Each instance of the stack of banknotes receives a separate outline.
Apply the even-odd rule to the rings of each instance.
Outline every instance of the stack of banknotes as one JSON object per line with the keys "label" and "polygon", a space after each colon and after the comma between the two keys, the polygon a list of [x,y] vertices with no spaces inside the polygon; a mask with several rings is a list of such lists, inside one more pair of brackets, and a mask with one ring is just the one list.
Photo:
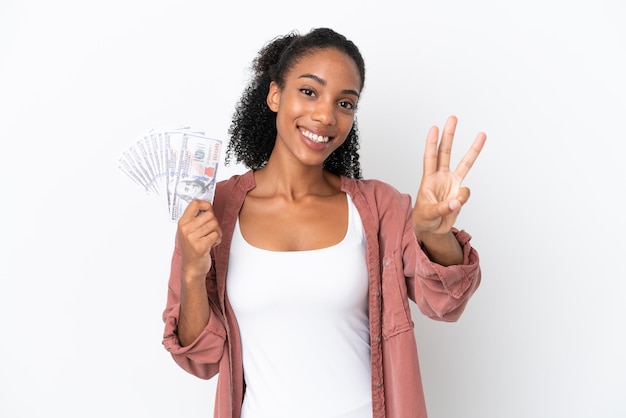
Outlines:
{"label": "stack of banknotes", "polygon": [[118,168],[145,192],[167,203],[171,221],[177,221],[192,200],[199,199],[213,201],[215,183],[222,147],[222,141],[208,137],[202,132],[194,131],[189,126],[168,130],[153,129],[144,134],[122,152],[118,160]]}

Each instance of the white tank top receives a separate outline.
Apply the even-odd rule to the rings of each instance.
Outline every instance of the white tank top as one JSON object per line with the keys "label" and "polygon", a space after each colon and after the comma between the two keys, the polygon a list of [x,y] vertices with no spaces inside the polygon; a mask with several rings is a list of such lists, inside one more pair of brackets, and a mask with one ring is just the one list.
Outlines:
{"label": "white tank top", "polygon": [[368,318],[368,279],[366,261],[366,246],[362,223],[357,210],[347,194],[349,220],[346,235],[338,244],[317,250],[282,252],[259,249],[248,244],[242,236],[238,220],[234,229],[228,269],[227,292],[239,325],[242,344],[244,377],[246,386],[241,418],[372,418],[369,323]]}

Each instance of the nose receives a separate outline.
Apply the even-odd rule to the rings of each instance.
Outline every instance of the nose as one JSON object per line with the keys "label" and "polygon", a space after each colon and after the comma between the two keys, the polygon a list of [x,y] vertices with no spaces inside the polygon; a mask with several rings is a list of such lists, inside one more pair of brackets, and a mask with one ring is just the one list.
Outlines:
{"label": "nose", "polygon": [[332,125],[336,122],[335,112],[336,110],[334,102],[323,100],[317,101],[313,110],[312,117],[313,120],[321,123],[324,125]]}

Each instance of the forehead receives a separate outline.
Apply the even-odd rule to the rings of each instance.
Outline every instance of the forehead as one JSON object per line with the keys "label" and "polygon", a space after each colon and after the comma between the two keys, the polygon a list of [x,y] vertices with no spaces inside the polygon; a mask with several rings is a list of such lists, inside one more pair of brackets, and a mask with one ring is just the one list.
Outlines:
{"label": "forehead", "polygon": [[287,78],[296,79],[306,75],[313,75],[323,80],[327,83],[339,83],[348,84],[345,88],[350,88],[359,91],[361,84],[361,79],[358,67],[352,58],[348,55],[334,48],[320,49],[314,50],[301,57],[293,66],[290,71],[286,74]]}

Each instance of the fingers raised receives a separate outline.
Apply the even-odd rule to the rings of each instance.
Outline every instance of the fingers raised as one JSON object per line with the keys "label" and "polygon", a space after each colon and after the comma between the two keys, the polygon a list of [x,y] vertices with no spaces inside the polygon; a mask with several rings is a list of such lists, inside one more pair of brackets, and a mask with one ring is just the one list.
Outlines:
{"label": "fingers raised", "polygon": [[439,170],[443,170],[448,171],[450,162],[452,145],[457,122],[456,116],[450,116],[447,120],[442,133],[441,142],[439,142],[439,130],[437,126],[432,126],[428,133],[426,143],[426,148],[424,156],[424,175],[432,174]]}
{"label": "fingers raised", "polygon": [[434,126],[430,128],[427,136],[425,153],[424,154],[423,171],[423,175],[425,176],[436,173],[437,168],[437,156],[438,134],[438,128]]}
{"label": "fingers raised", "polygon": [[482,149],[486,140],[486,134],[482,132],[479,132],[476,137],[470,148],[460,161],[454,173],[460,177],[460,178],[464,178],[471,168],[476,160]]}
{"label": "fingers raised", "polygon": [[[450,116],[447,120],[439,142],[439,130],[437,126],[432,126],[428,132],[424,157],[423,172],[424,176],[433,174],[440,170],[445,171],[449,171],[452,150],[452,146],[457,124],[457,120],[456,116]],[[470,148],[460,161],[454,173],[461,178],[465,177],[476,160],[482,149],[486,140],[486,134],[483,132],[479,132],[476,137]]]}
{"label": "fingers raised", "polygon": [[457,118],[454,116],[450,116],[447,120],[442,133],[442,137],[439,146],[437,155],[438,155],[437,165],[438,163],[438,169],[448,171],[450,162],[451,156],[452,145],[457,123]]}

